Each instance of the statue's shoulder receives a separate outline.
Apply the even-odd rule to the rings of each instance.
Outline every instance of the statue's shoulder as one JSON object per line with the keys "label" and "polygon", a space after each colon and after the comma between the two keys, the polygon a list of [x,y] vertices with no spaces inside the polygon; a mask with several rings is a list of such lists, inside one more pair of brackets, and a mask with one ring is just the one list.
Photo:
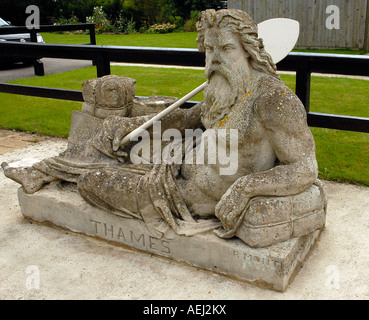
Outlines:
{"label": "statue's shoulder", "polygon": [[265,74],[260,77],[257,83],[257,91],[258,95],[257,96],[256,101],[260,101],[260,100],[264,101],[279,100],[285,97],[290,96],[296,96],[284,83],[280,78],[274,77],[270,75]]}
{"label": "statue's shoulder", "polygon": [[283,81],[275,77],[267,75],[264,75],[259,81],[257,90],[258,94],[254,102],[254,111],[258,116],[261,121],[278,122],[282,119],[304,118],[306,118],[306,113],[303,104],[293,91],[286,86]]}

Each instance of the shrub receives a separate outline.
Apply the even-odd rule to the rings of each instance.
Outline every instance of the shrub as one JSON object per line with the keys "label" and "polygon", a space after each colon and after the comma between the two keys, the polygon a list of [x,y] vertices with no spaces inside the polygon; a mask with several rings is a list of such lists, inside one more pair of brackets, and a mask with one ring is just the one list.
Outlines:
{"label": "shrub", "polygon": [[196,23],[198,20],[201,12],[199,11],[191,11],[190,19],[187,20],[184,25],[184,31],[189,32],[196,31]]}
{"label": "shrub", "polygon": [[179,28],[184,26],[184,21],[182,17],[180,16],[170,16],[170,22],[176,26],[176,28]]}
{"label": "shrub", "polygon": [[73,14],[72,15],[70,18],[65,18],[62,16],[57,19],[54,23],[54,25],[72,24],[76,24],[80,23],[77,17]]}
{"label": "shrub", "polygon": [[136,23],[135,22],[132,17],[129,19],[125,17],[121,14],[119,19],[117,22],[117,26],[120,32],[124,34],[133,34],[137,32],[135,28]]}
{"label": "shrub", "polygon": [[141,33],[147,33],[148,30],[147,29],[145,26],[144,26],[140,27],[140,28],[138,32]]}
{"label": "shrub", "polygon": [[[73,24],[77,24],[81,23],[78,19],[73,13],[72,16],[70,18],[66,18],[62,16],[60,17],[55,21],[54,21],[53,25],[64,25]],[[72,32],[68,31],[62,32],[64,31],[58,31],[55,33],[60,34],[64,34],[62,33],[69,34],[71,33],[76,34],[82,34],[85,32],[81,31],[74,31]]]}
{"label": "shrub", "polygon": [[176,27],[174,24],[169,23],[165,23],[163,24],[155,24],[150,26],[150,28],[144,33],[167,33],[172,32],[174,31]]}
{"label": "shrub", "polygon": [[86,17],[86,23],[94,23],[96,26],[96,33],[98,34],[106,32],[116,32],[116,30],[115,26],[111,23],[107,17],[106,13],[103,10],[102,6],[96,6],[98,7],[94,7],[93,14],[92,16]]}

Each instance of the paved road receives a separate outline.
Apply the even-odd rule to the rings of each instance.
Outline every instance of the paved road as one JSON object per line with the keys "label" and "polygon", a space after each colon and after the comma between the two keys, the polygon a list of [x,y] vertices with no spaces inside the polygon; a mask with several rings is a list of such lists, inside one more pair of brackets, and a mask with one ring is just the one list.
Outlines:
{"label": "paved road", "polygon": [[[63,72],[92,66],[92,61],[80,60],[61,59],[47,58],[41,59],[44,65],[45,74],[50,74]],[[21,63],[17,64],[14,64],[10,66],[0,66],[0,82],[11,81],[17,79],[35,77],[33,65],[24,65]]]}

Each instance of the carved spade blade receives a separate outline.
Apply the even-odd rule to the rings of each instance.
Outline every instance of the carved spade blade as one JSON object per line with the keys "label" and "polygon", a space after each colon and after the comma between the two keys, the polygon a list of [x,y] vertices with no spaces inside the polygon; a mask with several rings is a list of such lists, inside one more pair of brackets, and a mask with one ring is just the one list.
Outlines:
{"label": "carved spade blade", "polygon": [[299,36],[299,22],[295,20],[291,19],[283,18],[276,18],[272,19],[266,20],[258,24],[258,37],[262,39],[264,44],[265,49],[272,59],[275,64],[284,59],[295,46]]}

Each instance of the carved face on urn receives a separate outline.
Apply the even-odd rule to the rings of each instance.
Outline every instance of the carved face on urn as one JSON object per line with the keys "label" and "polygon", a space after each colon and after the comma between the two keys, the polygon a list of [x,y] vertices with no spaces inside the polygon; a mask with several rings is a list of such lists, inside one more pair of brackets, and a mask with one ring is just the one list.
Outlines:
{"label": "carved face on urn", "polygon": [[103,77],[90,80],[83,83],[83,95],[85,103],[82,108],[82,111],[102,119],[110,115],[116,115],[125,117],[129,115],[131,106],[135,95],[135,84],[136,80],[125,77],[120,77],[113,75],[108,75]]}
{"label": "carved face on urn", "polygon": [[120,82],[118,77],[112,76],[114,77],[108,76],[100,79],[100,80],[96,88],[96,102],[97,106],[107,109],[111,109],[120,108],[125,105],[125,93],[121,86]]}

